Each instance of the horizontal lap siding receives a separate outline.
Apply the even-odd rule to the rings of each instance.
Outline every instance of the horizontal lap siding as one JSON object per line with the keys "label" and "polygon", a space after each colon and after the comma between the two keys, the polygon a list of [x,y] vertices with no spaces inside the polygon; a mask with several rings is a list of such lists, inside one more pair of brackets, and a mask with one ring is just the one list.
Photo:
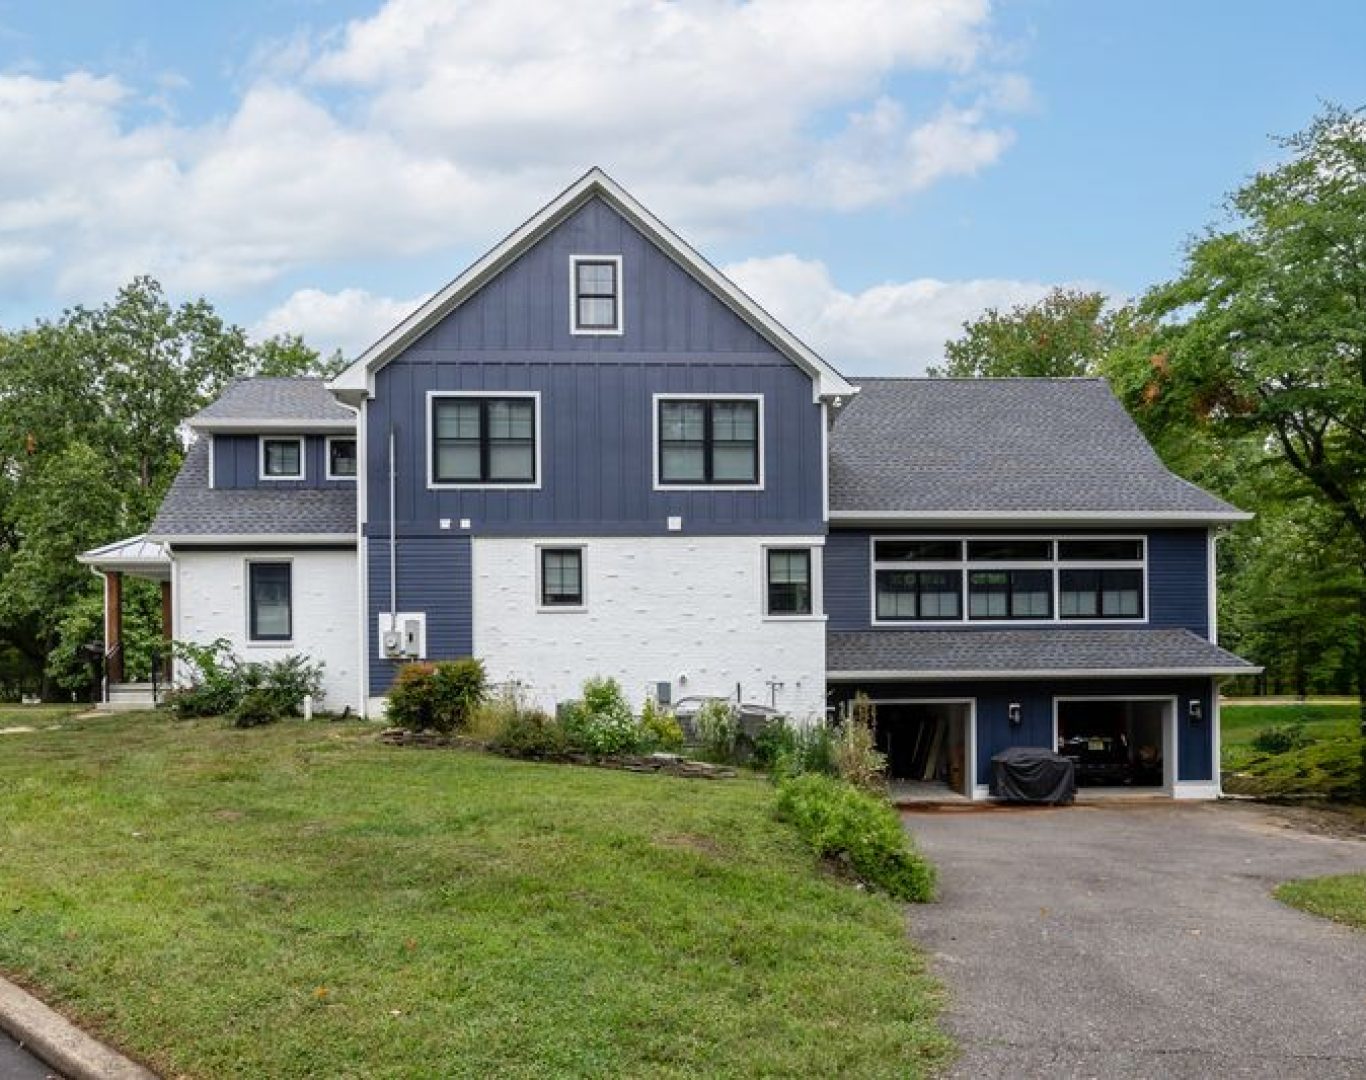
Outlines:
{"label": "horizontal lap siding", "polygon": [[[1148,538],[1148,566],[1149,614],[1148,625],[1162,628],[1183,627],[1208,638],[1208,594],[1207,535],[1204,529],[1124,529],[1122,525],[1108,530],[1089,530],[1099,534],[1125,534],[1144,533]],[[885,629],[889,632],[914,632],[915,626],[873,627],[871,619],[871,558],[869,530],[833,530],[828,538],[825,556],[825,598],[831,631]],[[1088,530],[1070,529],[1053,530],[1024,529],[1007,531],[1014,535],[1085,535]],[[932,530],[939,535],[960,532],[986,536],[991,530]],[[912,535],[912,530],[878,530],[878,535]],[[988,629],[965,622],[958,629]],[[1066,627],[1066,622],[1048,623]]]}
{"label": "horizontal lap siding", "polygon": [[[456,658],[472,654],[472,590],[471,545],[468,537],[444,537],[402,538],[398,547],[398,610],[403,613],[423,612],[426,616],[427,655],[432,660]],[[390,554],[388,542],[371,542],[368,547],[369,618],[366,629],[370,659],[369,683],[372,696],[386,693],[397,665],[381,656],[377,620],[378,613],[388,613],[390,602],[389,576]]]}

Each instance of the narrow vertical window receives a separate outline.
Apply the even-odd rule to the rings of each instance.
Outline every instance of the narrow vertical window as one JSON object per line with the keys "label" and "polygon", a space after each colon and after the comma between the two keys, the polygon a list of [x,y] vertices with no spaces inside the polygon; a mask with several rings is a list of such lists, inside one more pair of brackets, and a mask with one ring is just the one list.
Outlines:
{"label": "narrow vertical window", "polygon": [[573,330],[577,333],[618,333],[621,329],[621,260],[617,258],[574,257],[571,261],[573,304]]}
{"label": "narrow vertical window", "polygon": [[767,554],[767,614],[777,616],[809,615],[813,614],[811,551],[804,549],[768,549]]}
{"label": "narrow vertical window", "polygon": [[287,562],[272,563],[254,562],[248,564],[249,618],[249,638],[255,642],[288,641],[292,638],[292,565]]}
{"label": "narrow vertical window", "polygon": [[540,552],[540,605],[547,608],[571,608],[582,607],[584,603],[583,568],[583,548],[543,548]]}

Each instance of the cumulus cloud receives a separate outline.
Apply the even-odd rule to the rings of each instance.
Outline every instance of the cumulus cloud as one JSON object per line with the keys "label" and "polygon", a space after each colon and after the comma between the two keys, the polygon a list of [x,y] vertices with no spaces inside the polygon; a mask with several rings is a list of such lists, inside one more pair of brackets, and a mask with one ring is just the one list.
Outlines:
{"label": "cumulus cloud", "polygon": [[349,288],[334,292],[306,288],[295,291],[283,302],[269,311],[250,328],[250,334],[256,341],[280,334],[298,334],[325,356],[339,349],[349,360],[354,358],[426,300],[426,295],[404,300],[375,295],[363,289]]}
{"label": "cumulus cloud", "polygon": [[762,306],[839,369],[854,375],[915,375],[942,359],[944,343],[960,335],[962,324],[991,307],[1004,308],[1036,301],[1047,293],[1051,285],[1038,282],[998,279],[947,281],[929,278],[879,284],[855,293],[838,288],[825,264],[787,254],[768,258],[757,258],[729,265],[723,270]]}
{"label": "cumulus cloud", "polygon": [[314,37],[300,36],[256,49],[235,104],[217,119],[193,125],[173,122],[174,110],[147,106],[173,99],[178,88],[158,82],[144,90],[101,73],[0,75],[0,282],[44,278],[61,297],[89,296],[141,272],[157,274],[174,292],[260,290],[301,267],[342,260],[400,258],[489,240],[594,162],[605,166],[684,232],[710,237],[745,227],[752,212],[772,208],[847,210],[894,202],[926,187],[991,166],[1011,144],[1009,116],[1028,99],[1028,83],[993,60],[988,0],[696,0],[607,0],[577,7],[569,19],[560,0],[388,0],[374,14]]}

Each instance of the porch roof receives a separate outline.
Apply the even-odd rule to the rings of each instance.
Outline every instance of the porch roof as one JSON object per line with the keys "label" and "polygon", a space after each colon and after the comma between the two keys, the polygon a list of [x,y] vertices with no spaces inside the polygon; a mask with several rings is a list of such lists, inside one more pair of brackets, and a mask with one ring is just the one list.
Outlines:
{"label": "porch roof", "polygon": [[170,580],[171,560],[163,544],[147,538],[144,533],[86,551],[77,556],[77,561],[102,572],[121,572],[132,576],[160,580]]}
{"label": "porch roof", "polygon": [[827,646],[827,668],[829,681],[984,679],[1041,677],[1242,675],[1256,673],[1260,668],[1183,628],[1048,627],[1031,629],[927,630],[903,629],[830,633]]}

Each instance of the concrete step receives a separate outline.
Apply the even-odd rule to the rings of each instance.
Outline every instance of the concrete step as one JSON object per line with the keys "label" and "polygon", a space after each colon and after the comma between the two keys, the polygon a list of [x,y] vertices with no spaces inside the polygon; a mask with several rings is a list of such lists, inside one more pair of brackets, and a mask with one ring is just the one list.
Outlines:
{"label": "concrete step", "polygon": [[129,711],[154,708],[157,703],[158,691],[164,691],[163,687],[154,687],[151,682],[127,682],[113,684],[109,687],[108,699],[97,706],[104,711]]}

